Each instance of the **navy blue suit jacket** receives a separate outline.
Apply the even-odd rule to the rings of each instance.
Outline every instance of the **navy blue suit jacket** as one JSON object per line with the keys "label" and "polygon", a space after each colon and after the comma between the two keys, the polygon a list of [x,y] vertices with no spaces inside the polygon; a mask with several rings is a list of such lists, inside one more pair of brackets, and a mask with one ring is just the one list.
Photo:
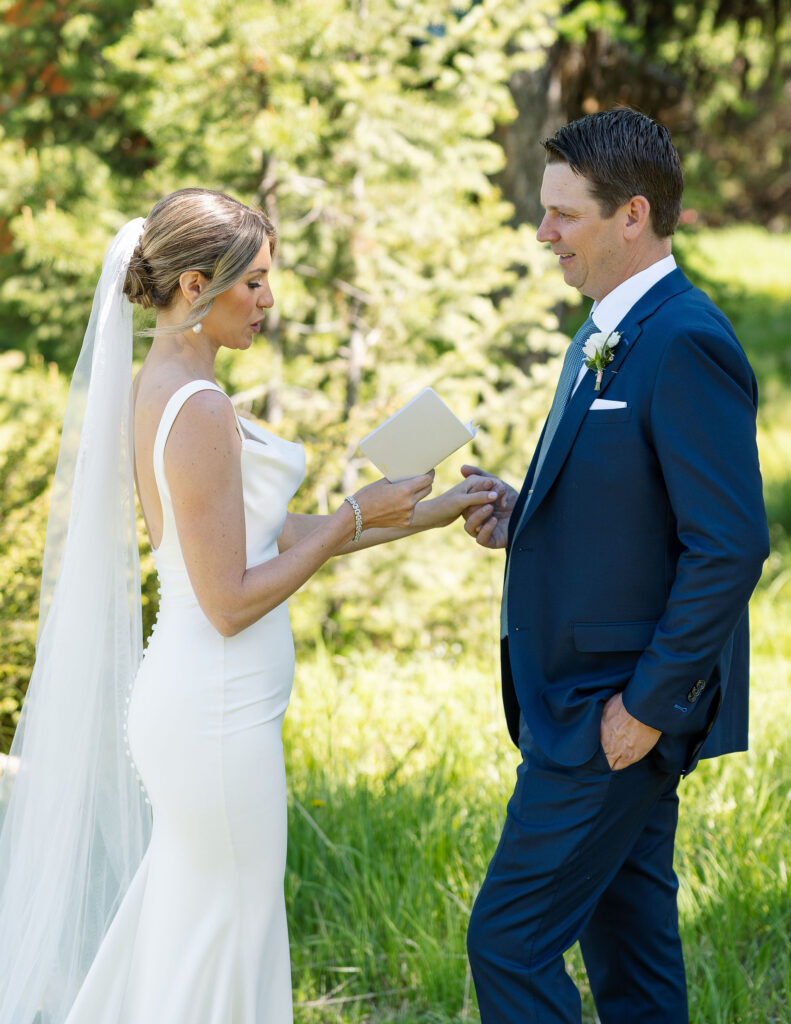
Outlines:
{"label": "navy blue suit jacket", "polygon": [[[726,317],[676,269],[650,289],[617,326],[622,337],[597,393],[592,370],[587,373],[571,399],[548,452],[523,522],[517,532],[527,494],[533,487],[535,455],[511,518],[509,542],[508,638],[503,644],[503,696],[510,734],[516,743],[520,709],[540,749],[560,764],[580,765],[597,753],[603,704],[619,690],[629,713],[663,733],[656,750],[672,769],[689,770],[699,758],[747,748],[749,647],[747,605],[769,548],[755,433],[757,390],[754,375]],[[595,397],[627,403],[623,408],[591,410]]]}

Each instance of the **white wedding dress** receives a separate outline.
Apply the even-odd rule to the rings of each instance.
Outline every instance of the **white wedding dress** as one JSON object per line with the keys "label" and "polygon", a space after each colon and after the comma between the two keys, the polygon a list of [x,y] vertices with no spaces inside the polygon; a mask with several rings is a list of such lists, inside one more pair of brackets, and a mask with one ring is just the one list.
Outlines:
{"label": "white wedding dress", "polygon": [[[199,379],[180,388],[166,405],[154,445],[154,469],[163,512],[163,537],[154,555],[161,593],[159,615],[130,695],[128,718],[128,752],[147,792],[154,812],[151,843],[71,1009],[66,1024],[289,1024],[292,1020],[291,979],[283,886],[286,855],[286,796],[281,727],[293,683],[294,649],[286,602],[232,638],[223,638],[206,618],[195,597],[181,553],[163,462],[166,439],[183,403],[196,392],[219,387]],[[248,567],[273,559],[289,502],[304,477],[304,450],[245,420],[241,452]]]}

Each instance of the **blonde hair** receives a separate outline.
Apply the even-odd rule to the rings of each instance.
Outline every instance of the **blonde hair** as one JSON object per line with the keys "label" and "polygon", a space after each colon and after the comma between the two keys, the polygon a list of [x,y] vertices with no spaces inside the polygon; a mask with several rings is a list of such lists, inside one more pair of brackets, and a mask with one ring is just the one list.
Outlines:
{"label": "blonde hair", "polygon": [[[278,240],[275,228],[262,211],[253,209],[220,192],[199,188],[186,188],[171,193],[156,203],[146,218],[143,234],[131,257],[123,289],[130,301],[145,307],[168,308],[179,288],[181,275],[188,271],[199,271],[210,283],[192,305],[184,323],[162,329],[159,333],[179,333],[197,324],[211,308],[215,297],[239,281],[267,238],[273,254]],[[140,332],[151,336],[156,332],[152,329]]]}

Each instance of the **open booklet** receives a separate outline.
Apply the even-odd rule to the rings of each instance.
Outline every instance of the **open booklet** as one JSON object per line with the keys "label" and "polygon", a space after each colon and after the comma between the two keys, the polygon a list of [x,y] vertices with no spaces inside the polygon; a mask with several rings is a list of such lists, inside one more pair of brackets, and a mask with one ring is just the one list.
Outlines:
{"label": "open booklet", "polygon": [[427,388],[392,415],[360,442],[361,452],[392,482],[428,472],[460,447],[474,438],[478,428],[471,424],[463,424],[432,388]]}

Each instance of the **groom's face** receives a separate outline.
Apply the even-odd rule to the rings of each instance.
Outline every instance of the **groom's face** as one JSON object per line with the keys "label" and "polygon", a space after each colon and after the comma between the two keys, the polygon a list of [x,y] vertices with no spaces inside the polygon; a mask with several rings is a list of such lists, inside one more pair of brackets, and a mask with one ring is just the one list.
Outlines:
{"label": "groom's face", "polygon": [[587,179],[576,173],[563,161],[546,165],[541,190],[541,202],[546,212],[537,232],[538,241],[549,243],[557,256],[567,284],[579,290],[582,294],[599,301],[629,276],[626,266],[628,259],[623,233],[623,220],[620,209],[610,218],[603,217],[598,201],[590,193]]}

